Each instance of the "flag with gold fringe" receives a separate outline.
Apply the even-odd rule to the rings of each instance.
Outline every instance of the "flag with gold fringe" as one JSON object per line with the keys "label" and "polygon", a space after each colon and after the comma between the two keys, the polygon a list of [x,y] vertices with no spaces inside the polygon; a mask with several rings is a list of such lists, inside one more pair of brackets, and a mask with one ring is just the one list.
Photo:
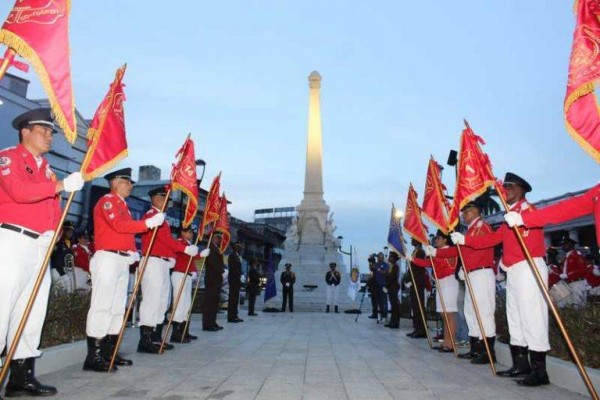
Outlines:
{"label": "flag with gold fringe", "polygon": [[439,229],[446,234],[448,233],[448,221],[450,205],[445,195],[446,188],[443,184],[441,180],[440,166],[431,155],[428,166],[422,209],[423,214]]}
{"label": "flag with gold fringe", "polygon": [[31,63],[36,72],[47,95],[55,119],[70,143],[74,143],[77,136],[77,129],[70,63],[69,30],[70,0],[17,0],[0,30],[0,43],[4,44]]}
{"label": "flag with gold fringe", "polygon": [[418,195],[410,183],[405,211],[404,230],[414,239],[423,244],[428,244],[429,242],[427,235],[427,231],[422,221],[421,212],[417,200]]}
{"label": "flag with gold fringe", "polygon": [[89,127],[88,134],[88,151],[81,168],[82,174],[86,180],[91,180],[101,175],[115,165],[128,154],[123,103],[125,99],[122,80],[126,69],[126,64],[116,71],[116,76],[107,93],[104,99],[98,108]]}
{"label": "flag with gold fringe", "polygon": [[214,231],[216,233],[221,233],[222,235],[221,241],[219,245],[219,250],[222,255],[227,248],[229,244],[230,240],[230,233],[229,220],[227,208],[227,201],[225,193],[221,197],[220,202],[220,206],[219,219],[215,222]]}
{"label": "flag with gold fringe", "polygon": [[188,136],[181,149],[177,152],[176,157],[180,157],[177,166],[173,169],[171,177],[172,187],[175,190],[180,190],[187,195],[187,202],[184,219],[182,222],[183,227],[189,226],[192,222],[198,210],[198,187],[196,170],[194,141]]}
{"label": "flag with gold fringe", "polygon": [[202,223],[199,231],[200,239],[201,240],[209,224],[216,222],[219,219],[221,210],[220,199],[220,182],[221,172],[213,180],[207,198],[207,200],[203,215]]}
{"label": "flag with gold fringe", "polygon": [[600,78],[600,50],[600,3],[596,0],[578,0],[575,5],[576,17],[576,23],[569,65],[567,88],[564,103],[564,112],[567,131],[576,142],[590,155],[598,162],[600,162],[600,114],[594,88],[594,82]]}

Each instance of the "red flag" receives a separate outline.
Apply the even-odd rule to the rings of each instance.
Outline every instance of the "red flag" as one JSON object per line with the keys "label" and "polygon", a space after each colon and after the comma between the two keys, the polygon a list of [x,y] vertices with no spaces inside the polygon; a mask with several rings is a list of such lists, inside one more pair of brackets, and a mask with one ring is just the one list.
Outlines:
{"label": "red flag", "polygon": [[0,42],[14,50],[32,64],[48,97],[55,119],[64,132],[67,139],[70,143],[74,143],[77,135],[74,100],[72,88],[68,38],[69,26],[70,0],[17,0],[14,5],[0,31]]}
{"label": "red flag", "polygon": [[466,127],[462,132],[459,155],[458,168],[458,174],[453,203],[449,220],[449,229],[451,230],[458,224],[460,211],[466,204],[483,194],[489,187],[495,185],[496,181],[492,173],[492,168],[488,156],[480,149],[480,144],[485,144],[482,138],[475,134],[465,120]]}
{"label": "red flag", "polygon": [[220,200],[220,204],[219,217],[215,224],[214,232],[218,232],[222,233],[222,237],[219,249],[222,255],[227,248],[229,244],[230,240],[230,232],[228,215],[227,206],[227,199],[224,193]]}
{"label": "red flag", "polygon": [[173,168],[171,176],[172,186],[173,189],[178,189],[185,193],[188,197],[184,219],[182,222],[183,227],[189,226],[193,220],[197,212],[198,206],[198,189],[196,169],[194,143],[192,139],[188,136],[185,142],[175,157],[180,157],[177,165]]}
{"label": "red flag", "polygon": [[220,214],[221,209],[220,200],[220,180],[221,172],[219,175],[214,178],[209,191],[205,208],[201,227],[199,231],[200,241],[205,232],[207,226],[211,223],[218,221]]}
{"label": "red flag", "polygon": [[594,89],[594,81],[600,78],[600,50],[600,3],[596,0],[579,0],[576,4],[576,23],[570,60],[567,87],[564,105],[565,121],[567,130],[576,142],[598,162],[600,162],[600,117]]}
{"label": "red flag", "polygon": [[423,244],[428,244],[429,242],[426,229],[422,222],[421,213],[417,200],[417,194],[411,183],[409,189],[405,211],[404,230],[414,239]]}
{"label": "red flag", "polygon": [[82,174],[86,180],[90,180],[101,175],[106,171],[110,169],[119,161],[127,156],[128,152],[124,119],[124,112],[123,105],[125,97],[122,80],[127,66],[125,65],[116,71],[115,79],[111,85],[104,99],[97,110],[91,123],[87,134],[88,140],[88,151],[81,168]]}
{"label": "red flag", "polygon": [[431,156],[428,167],[426,181],[424,196],[422,208],[423,213],[435,226],[446,234],[448,233],[448,215],[450,207],[448,201],[445,196],[445,187],[441,181],[440,170],[439,164]]}

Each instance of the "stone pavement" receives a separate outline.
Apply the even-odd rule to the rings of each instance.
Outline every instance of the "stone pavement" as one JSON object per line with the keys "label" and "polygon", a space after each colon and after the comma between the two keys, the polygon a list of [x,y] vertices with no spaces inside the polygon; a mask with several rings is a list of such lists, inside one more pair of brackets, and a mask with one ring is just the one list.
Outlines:
{"label": "stone pavement", "polygon": [[134,360],[134,367],[120,367],[118,372],[111,374],[85,372],[77,365],[41,377],[41,381],[59,386],[59,395],[54,398],[84,399],[159,399],[172,400],[195,399],[403,399],[408,400],[431,399],[503,399],[536,399],[543,400],[584,398],[554,386],[526,389],[520,387],[510,380],[492,377],[488,366],[474,366],[449,354],[442,354],[428,349],[427,340],[407,339],[408,321],[404,321],[402,330],[389,330],[362,315],[355,324],[354,315],[315,313],[260,314],[256,317],[246,317],[245,312],[240,315],[246,322],[237,324],[223,322],[225,315],[219,314],[220,323],[226,328],[218,333],[200,331],[197,321],[192,330],[200,339],[188,345],[176,345],[176,349],[159,356],[135,353],[138,331],[129,329],[122,349]]}

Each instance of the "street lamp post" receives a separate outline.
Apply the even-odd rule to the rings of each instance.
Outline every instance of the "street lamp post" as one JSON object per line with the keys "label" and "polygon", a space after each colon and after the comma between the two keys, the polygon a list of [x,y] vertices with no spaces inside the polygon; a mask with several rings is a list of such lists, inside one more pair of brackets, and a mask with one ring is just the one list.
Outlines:
{"label": "street lamp post", "polygon": [[352,268],[352,245],[350,245],[350,251],[348,252],[342,250],[342,246],[343,236],[338,236],[339,247],[338,248],[339,252],[346,255],[349,255],[350,261],[350,271]]}

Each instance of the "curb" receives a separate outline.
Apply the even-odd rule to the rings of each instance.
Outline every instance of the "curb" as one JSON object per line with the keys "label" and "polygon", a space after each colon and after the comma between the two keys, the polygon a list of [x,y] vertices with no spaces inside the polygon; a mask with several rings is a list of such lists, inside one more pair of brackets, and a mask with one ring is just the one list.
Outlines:
{"label": "curb", "polygon": [[[585,396],[589,398],[589,393],[583,381],[575,364],[553,357],[548,356],[546,361],[547,365],[547,371],[549,375],[551,384]],[[496,355],[498,363],[511,367],[512,363],[509,345],[496,342],[495,347]],[[587,372],[593,385],[599,390],[600,386],[600,370],[586,367]]]}

